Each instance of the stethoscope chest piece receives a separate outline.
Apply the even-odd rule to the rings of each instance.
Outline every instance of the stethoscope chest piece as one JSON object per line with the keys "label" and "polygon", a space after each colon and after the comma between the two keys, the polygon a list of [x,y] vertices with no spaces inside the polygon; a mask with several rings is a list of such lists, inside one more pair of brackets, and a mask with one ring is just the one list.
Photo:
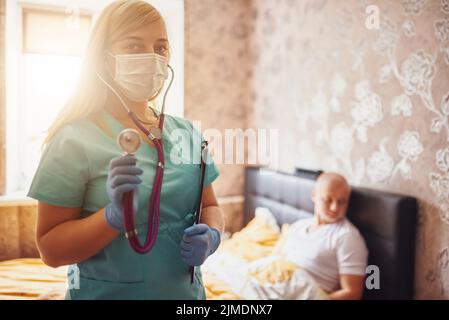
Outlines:
{"label": "stethoscope chest piece", "polygon": [[121,131],[117,138],[117,143],[119,146],[125,153],[130,154],[135,154],[138,150],[140,148],[141,142],[141,138],[139,133],[137,130],[128,128],[130,129],[125,129]]}

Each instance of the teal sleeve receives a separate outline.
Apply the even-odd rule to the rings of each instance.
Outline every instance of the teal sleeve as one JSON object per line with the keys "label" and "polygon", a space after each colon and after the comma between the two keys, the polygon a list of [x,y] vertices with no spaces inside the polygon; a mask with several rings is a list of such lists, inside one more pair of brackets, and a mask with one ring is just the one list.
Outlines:
{"label": "teal sleeve", "polygon": [[68,125],[59,130],[47,145],[41,157],[40,161],[29,190],[28,196],[37,200],[53,205],[68,207],[82,207],[83,205],[86,184],[88,180],[88,161],[81,141],[77,139],[78,135],[75,128]]}
{"label": "teal sleeve", "polygon": [[[206,169],[204,183],[204,187],[209,186],[213,181],[217,179],[219,175],[219,171],[209,151],[208,156],[208,158],[206,162]],[[202,141],[206,141],[205,140],[202,134],[194,127],[190,121],[189,120],[189,125],[192,130],[193,134],[193,135],[192,139],[193,145],[192,151],[193,150],[198,153],[199,156],[200,152],[201,146]]]}
{"label": "teal sleeve", "polygon": [[204,187],[209,186],[214,180],[218,178],[219,174],[218,168],[213,160],[212,156],[209,155],[209,160],[206,165],[206,170],[204,183]]}

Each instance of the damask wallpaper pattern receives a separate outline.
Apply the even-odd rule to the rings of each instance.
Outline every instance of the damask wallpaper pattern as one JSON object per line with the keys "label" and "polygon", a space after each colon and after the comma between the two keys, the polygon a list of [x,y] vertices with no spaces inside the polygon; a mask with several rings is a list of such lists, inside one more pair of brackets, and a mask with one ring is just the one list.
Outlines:
{"label": "damask wallpaper pattern", "polygon": [[[201,130],[215,129],[224,134],[224,129],[247,129],[247,114],[252,105],[251,79],[253,67],[253,61],[250,48],[251,44],[250,37],[252,33],[251,1],[247,0],[199,0],[186,0],[185,5],[185,74],[185,117],[191,120],[201,121]],[[232,165],[218,164],[221,176],[226,178],[219,179],[215,184],[217,194],[222,196],[241,195],[243,191],[243,165]],[[213,140],[206,136],[213,146]]]}
{"label": "damask wallpaper pattern", "polygon": [[[186,51],[186,117],[202,121],[210,128],[270,128],[279,130],[280,136],[278,169],[290,171],[296,166],[336,171],[345,175],[352,184],[417,196],[420,206],[416,269],[416,299],[449,298],[449,23],[449,0],[186,0],[186,31],[188,39]],[[218,183],[220,195],[240,194],[243,186],[242,167],[223,165],[220,169],[224,177]],[[368,4],[379,7],[379,29],[367,29],[366,24]]]}

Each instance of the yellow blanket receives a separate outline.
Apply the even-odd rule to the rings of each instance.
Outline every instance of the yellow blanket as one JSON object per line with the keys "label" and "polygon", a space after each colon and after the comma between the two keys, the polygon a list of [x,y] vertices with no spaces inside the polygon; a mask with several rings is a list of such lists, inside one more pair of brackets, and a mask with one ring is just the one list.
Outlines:
{"label": "yellow blanket", "polygon": [[5,261],[0,263],[0,300],[29,299],[63,299],[67,285],[66,282],[66,276],[67,268],[63,267],[54,269],[47,266],[39,259],[19,259],[15,260]]}

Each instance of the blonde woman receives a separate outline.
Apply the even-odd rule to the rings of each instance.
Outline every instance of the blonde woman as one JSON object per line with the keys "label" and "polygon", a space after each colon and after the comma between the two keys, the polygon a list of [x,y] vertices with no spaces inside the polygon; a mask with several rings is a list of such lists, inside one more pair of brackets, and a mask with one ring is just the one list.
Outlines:
{"label": "blonde woman", "polygon": [[[200,192],[200,171],[198,163],[173,161],[172,155],[185,150],[169,137],[176,131],[183,132],[190,150],[195,141],[201,140],[201,134],[185,119],[166,115],[163,128],[162,143],[166,152],[160,201],[160,220],[155,244],[148,253],[140,254],[132,250],[125,235],[122,201],[124,194],[132,190],[139,198],[134,218],[139,241],[144,242],[147,231],[150,197],[158,164],[155,142],[146,136],[130,118],[128,110],[132,112],[146,128],[158,127],[161,118],[154,105],[169,74],[169,44],[165,24],[159,12],[144,0],[115,1],[102,12],[91,34],[79,85],[76,91],[50,128],[45,143],[45,148],[28,195],[38,200],[37,243],[43,261],[52,268],[69,264],[69,288],[66,299],[206,299],[199,268],[195,269],[194,280],[191,284],[190,267],[201,265],[218,247],[223,226],[223,217],[215,196],[212,184],[219,174],[213,162],[207,163],[202,200],[202,216],[199,224],[194,224],[194,215]],[[125,155],[116,143],[118,134],[127,127],[139,131],[143,143],[135,155]]]}

